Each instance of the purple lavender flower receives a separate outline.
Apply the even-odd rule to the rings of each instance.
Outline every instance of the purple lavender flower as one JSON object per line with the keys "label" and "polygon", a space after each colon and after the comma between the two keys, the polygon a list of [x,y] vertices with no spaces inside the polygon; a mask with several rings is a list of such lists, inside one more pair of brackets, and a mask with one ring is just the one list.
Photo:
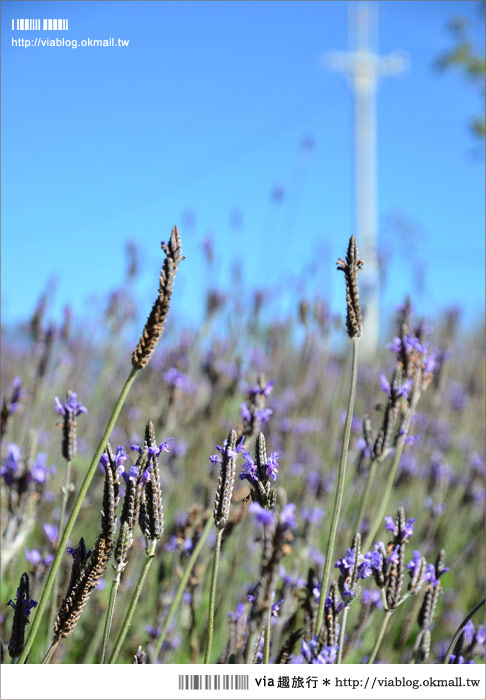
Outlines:
{"label": "purple lavender flower", "polygon": [[264,508],[258,503],[254,502],[249,507],[249,511],[255,514],[256,521],[262,524],[267,526],[273,523],[274,516],[273,511],[268,510]]}
{"label": "purple lavender flower", "polygon": [[32,599],[21,597],[20,586],[17,590],[15,601],[11,600],[10,599],[6,605],[16,609],[19,604],[23,605],[22,606],[23,613],[27,621],[30,615],[30,611],[38,605],[38,602]]}
{"label": "purple lavender flower", "polygon": [[77,392],[68,392],[67,400],[63,405],[57,395],[55,398],[55,411],[59,413],[64,417],[68,413],[78,416],[79,414],[88,412],[87,408],[82,405],[82,403],[77,401]]}
{"label": "purple lavender flower", "polygon": [[49,524],[50,523],[46,523],[43,525],[43,529],[45,534],[51,543],[56,543],[58,537],[59,531],[57,526]]}
{"label": "purple lavender flower", "polygon": [[[400,534],[400,539],[406,539],[414,534],[414,524],[416,520],[415,518],[409,518],[406,523],[404,529]],[[390,531],[397,537],[399,533],[398,532],[397,526],[391,516],[385,516],[385,525],[386,529]]]}
{"label": "purple lavender flower", "polygon": [[255,416],[258,421],[260,421],[261,425],[264,426],[268,421],[273,413],[273,410],[268,408],[264,408],[266,409],[260,409],[256,411]]}
{"label": "purple lavender flower", "polygon": [[49,566],[52,562],[54,558],[54,554],[50,554],[43,557],[39,551],[35,549],[30,550],[25,547],[25,553],[26,559],[34,568],[40,565]]}
{"label": "purple lavender flower", "polygon": [[67,554],[73,556],[73,561],[83,566],[85,565],[89,558],[93,550],[86,550],[85,544],[83,538],[81,538],[77,548],[69,547],[66,548]]}
{"label": "purple lavender flower", "polygon": [[254,385],[249,389],[248,393],[253,396],[260,395],[265,397],[269,396],[273,389],[274,383],[273,381],[269,381],[263,388],[258,385]]}
{"label": "purple lavender flower", "polygon": [[278,452],[272,452],[269,457],[266,468],[266,477],[275,481],[277,476],[278,470],[278,466],[279,466],[277,461],[278,457]]}
{"label": "purple lavender flower", "polygon": [[[172,436],[164,441],[158,446],[148,447],[148,454],[158,456],[163,452],[170,453],[170,448],[169,450],[168,444],[173,438]],[[143,450],[143,448],[135,444],[129,445],[132,450],[137,452],[141,454]]]}
{"label": "purple lavender flower", "polygon": [[370,605],[375,608],[382,608],[383,604],[381,594],[379,590],[374,589],[372,590],[368,589],[364,589],[361,597],[363,605]]}
{"label": "purple lavender flower", "polygon": [[43,558],[41,554],[38,550],[34,549],[30,550],[26,548],[24,551],[25,551],[25,555],[27,560],[31,565],[36,566],[40,564],[42,562]]}
{"label": "purple lavender flower", "polygon": [[315,664],[334,664],[336,660],[338,645],[330,646],[323,646],[319,651],[319,643],[316,636],[308,643],[304,639],[302,642],[301,654],[305,662]]}
{"label": "purple lavender flower", "polygon": [[240,405],[241,413],[241,417],[246,423],[250,423],[251,421],[251,413],[246,403],[241,403]]}
{"label": "purple lavender flower", "polygon": [[251,485],[255,487],[258,482],[258,477],[257,468],[252,459],[250,452],[246,451],[243,451],[244,467],[240,474],[240,480],[248,480]]}
{"label": "purple lavender flower", "polygon": [[345,557],[336,561],[335,568],[339,568],[342,575],[345,577],[348,575],[348,571],[354,567],[355,559],[355,549],[347,549]]}
{"label": "purple lavender flower", "polygon": [[412,559],[408,563],[406,566],[412,578],[415,576],[416,572],[420,565],[422,560],[421,554],[419,550],[414,550]]}
{"label": "purple lavender flower", "polygon": [[245,611],[245,607],[246,607],[244,603],[238,603],[234,612],[229,612],[227,616],[233,621],[236,622],[242,617]]}
{"label": "purple lavender flower", "polygon": [[47,455],[44,453],[39,453],[33,466],[29,473],[28,478],[29,482],[37,483],[42,485],[46,482],[47,475],[50,471],[47,466]]}
{"label": "purple lavender flower", "polygon": [[375,550],[367,552],[363,557],[363,561],[359,564],[357,578],[360,579],[364,579],[371,575],[374,570],[379,571],[382,569],[383,564],[383,560],[382,556],[379,551],[376,550],[376,545],[375,546]]}
{"label": "purple lavender flower", "polygon": [[[10,415],[14,414],[18,409],[20,400],[25,396],[25,391],[22,390],[22,380],[21,376],[16,376],[13,381],[12,386],[12,392],[8,403],[7,410]],[[4,398],[4,406],[6,402]]]}
{"label": "purple lavender flower", "polygon": [[449,571],[450,567],[445,567],[441,570],[437,570],[433,564],[428,564],[426,570],[424,577],[424,581],[430,581],[434,587],[438,585],[440,577],[446,572]]}
{"label": "purple lavender flower", "polygon": [[284,528],[293,529],[297,527],[297,523],[294,512],[296,507],[294,503],[289,503],[284,506],[280,515],[280,523]]}
{"label": "purple lavender flower", "polygon": [[[235,450],[228,449],[228,457],[232,458],[236,458],[239,452],[243,452],[243,444],[245,436],[243,436]],[[214,464],[221,464],[223,460],[218,454],[214,454],[209,457],[210,461]],[[224,455],[227,445],[227,440],[224,439],[223,446],[217,445],[216,448],[220,453],[222,455]],[[244,452],[243,454],[250,454]]]}
{"label": "purple lavender flower", "polygon": [[472,620],[469,620],[467,624],[465,625],[463,630],[464,636],[464,640],[466,645],[470,645],[472,642],[474,638],[475,629],[474,624]]}
{"label": "purple lavender flower", "polygon": [[21,462],[21,451],[19,446],[14,443],[9,443],[7,447],[7,456],[1,468],[1,474],[8,486],[12,485],[15,476],[19,470]]}
{"label": "purple lavender flower", "polygon": [[401,340],[399,337],[395,336],[392,343],[386,345],[386,347],[395,353],[399,353],[401,350]]}
{"label": "purple lavender flower", "polygon": [[315,507],[313,508],[301,508],[301,517],[306,523],[318,525],[321,521],[325,514],[325,510]]}
{"label": "purple lavender flower", "polygon": [[174,367],[170,367],[163,375],[164,380],[168,383],[170,387],[179,389],[179,390],[187,392],[192,392],[194,388],[193,384],[188,376],[184,374]]}

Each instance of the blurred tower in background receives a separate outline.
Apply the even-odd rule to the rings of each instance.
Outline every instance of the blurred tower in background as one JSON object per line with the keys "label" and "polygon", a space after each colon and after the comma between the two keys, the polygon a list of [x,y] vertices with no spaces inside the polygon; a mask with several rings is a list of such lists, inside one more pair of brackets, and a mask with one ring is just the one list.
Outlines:
{"label": "blurred tower in background", "polygon": [[324,57],[326,68],[347,74],[354,98],[355,198],[355,232],[360,253],[365,264],[360,276],[360,289],[364,311],[363,337],[361,341],[362,351],[365,356],[370,356],[378,347],[380,323],[380,287],[377,245],[376,146],[376,89],[378,78],[403,72],[408,64],[407,53],[399,51],[380,57],[373,51],[378,43],[378,16],[377,5],[360,3],[348,6],[348,52],[328,52]]}

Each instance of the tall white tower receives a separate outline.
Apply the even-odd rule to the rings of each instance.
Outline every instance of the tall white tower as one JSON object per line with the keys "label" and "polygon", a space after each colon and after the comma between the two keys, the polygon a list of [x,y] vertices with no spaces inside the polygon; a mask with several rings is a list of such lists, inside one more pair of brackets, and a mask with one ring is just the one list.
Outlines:
{"label": "tall white tower", "polygon": [[380,321],[380,287],[377,248],[376,141],[376,86],[379,78],[400,73],[407,67],[409,61],[406,52],[398,51],[380,57],[373,51],[377,46],[378,17],[377,6],[373,4],[360,3],[348,5],[348,52],[329,52],[324,55],[325,67],[346,74],[354,95],[355,203],[355,232],[360,253],[365,263],[360,275],[360,289],[364,313],[363,334],[360,344],[364,355],[369,356],[376,352],[378,346]]}

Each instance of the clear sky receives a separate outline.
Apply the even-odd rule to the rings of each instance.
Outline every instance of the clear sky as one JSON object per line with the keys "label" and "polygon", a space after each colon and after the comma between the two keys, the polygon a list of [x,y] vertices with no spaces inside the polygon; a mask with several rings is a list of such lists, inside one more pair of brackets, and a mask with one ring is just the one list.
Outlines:
{"label": "clear sky", "polygon": [[[352,96],[344,77],[324,69],[323,52],[347,49],[347,2],[291,2],[2,2],[2,321],[9,323],[25,318],[50,280],[56,280],[54,314],[68,301],[78,313],[124,279],[124,243],[132,238],[141,248],[143,269],[138,294],[151,302],[161,261],[160,240],[168,238],[172,224],[179,224],[187,258],[176,301],[183,318],[196,320],[201,309],[201,291],[208,283],[201,244],[208,234],[213,236],[217,266],[211,283],[227,289],[233,282],[235,259],[247,285],[285,284],[292,295],[295,278],[306,277],[306,289],[331,298],[333,308],[343,308],[342,276],[334,273],[334,259],[343,254],[353,227]],[[468,130],[468,122],[483,109],[477,90],[455,71],[439,74],[433,64],[453,43],[446,24],[458,14],[473,20],[473,38],[484,45],[478,2],[379,2],[379,54],[401,49],[408,52],[412,63],[405,74],[383,80],[378,91],[378,203],[380,247],[389,258],[385,306],[397,305],[410,290],[418,308],[431,315],[443,306],[462,305],[470,321],[478,317],[484,306],[484,159],[481,147]],[[12,39],[48,38],[130,40],[126,47],[12,47]],[[12,31],[11,19],[22,18],[68,18],[69,31]]]}

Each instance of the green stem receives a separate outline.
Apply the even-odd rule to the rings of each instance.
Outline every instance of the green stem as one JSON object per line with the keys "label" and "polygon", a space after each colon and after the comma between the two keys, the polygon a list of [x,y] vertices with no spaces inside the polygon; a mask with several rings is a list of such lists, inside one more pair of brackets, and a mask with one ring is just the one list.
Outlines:
{"label": "green stem", "polygon": [[154,659],[158,658],[163,643],[166,637],[170,623],[180,603],[185,588],[191,572],[213,524],[213,519],[209,517],[198,542],[192,553],[191,557],[181,579],[176,593],[160,636],[157,642],[154,653]]}
{"label": "green stem", "polygon": [[[66,480],[64,486],[61,490],[62,494],[61,508],[59,520],[59,528],[58,530],[59,534],[63,532],[66,509],[70,491],[71,474],[72,464],[71,460],[68,459],[66,469]],[[53,594],[51,604],[51,612],[48,631],[52,630],[55,621],[57,609],[57,603],[59,591],[59,572],[57,572],[54,582],[53,589]]]}
{"label": "green stem", "polygon": [[378,514],[375,518],[362,549],[365,552],[369,550],[376,535],[383,522],[384,515],[386,511],[398,470],[399,465],[404,446],[404,441],[403,439],[396,449],[394,459],[389,472],[384,494],[381,503]]}
{"label": "green stem", "polygon": [[148,550],[144,565],[133,594],[131,602],[121,629],[117,639],[109,661],[110,665],[115,663],[126,636],[137,604],[140,596],[141,591],[150,567],[155,555],[155,551],[158,540],[153,540]]}
{"label": "green stem", "polygon": [[385,633],[390,619],[393,611],[387,610],[385,613],[385,617],[382,624],[378,637],[375,644],[368,661],[367,664],[373,664],[374,661],[379,649]]}
{"label": "green stem", "polygon": [[416,664],[418,656],[418,653],[423,636],[425,631],[424,629],[420,629],[416,639],[414,645],[412,652],[412,657],[410,661],[411,666],[412,665]]}
{"label": "green stem", "polygon": [[361,500],[361,504],[355,527],[353,532],[359,532],[368,503],[369,497],[371,491],[371,487],[374,481],[377,466],[378,462],[375,458],[371,462],[367,482],[364,493]]}
{"label": "green stem", "polygon": [[217,529],[217,536],[213,564],[210,594],[209,608],[208,631],[207,642],[204,663],[208,665],[210,657],[214,632],[214,623],[215,601],[216,587],[220,552],[223,529]]}
{"label": "green stem", "polygon": [[57,648],[58,645],[60,641],[60,639],[58,638],[52,642],[50,647],[41,663],[44,665],[45,664],[49,664],[52,657]]}
{"label": "green stem", "polygon": [[18,663],[24,663],[35,639],[53,587],[58,570],[65,552],[66,545],[92,480],[97,470],[99,461],[111,433],[137,373],[137,369],[132,368],[118,399],[106,429],[84,479],[62,536],[52,565],[49,572],[35,616],[30,633]]}
{"label": "green stem", "polygon": [[352,418],[355,400],[357,377],[358,356],[359,338],[353,338],[352,366],[348,404],[346,417],[340,462],[338,480],[336,491],[328,543],[326,553],[325,566],[321,586],[321,591],[317,618],[315,632],[318,635],[323,623],[324,611],[325,602],[333,558],[333,554],[343,496],[346,467],[350,436]]}
{"label": "green stem", "polygon": [[270,602],[268,608],[267,622],[265,632],[264,643],[262,664],[269,664],[270,643],[271,637],[271,629],[272,609],[272,605],[273,593],[270,597]]}
{"label": "green stem", "polygon": [[349,606],[345,606],[343,612],[341,623],[340,633],[339,644],[336,663],[341,665],[342,660],[344,644],[345,632],[347,617],[349,610]]}
{"label": "green stem", "polygon": [[117,569],[115,578],[113,579],[110,593],[110,597],[105,621],[102,644],[100,659],[100,664],[106,663],[106,656],[109,637],[113,620],[114,608],[121,577],[121,570]]}
{"label": "green stem", "polygon": [[245,664],[252,664],[252,649],[254,649],[256,637],[256,631],[249,633],[246,644],[245,653]]}
{"label": "green stem", "polygon": [[464,619],[454,635],[449,646],[444,660],[444,664],[448,664],[450,660],[451,655],[463,630],[467,623],[480,608],[485,604],[486,598],[483,598],[468,614]]}

